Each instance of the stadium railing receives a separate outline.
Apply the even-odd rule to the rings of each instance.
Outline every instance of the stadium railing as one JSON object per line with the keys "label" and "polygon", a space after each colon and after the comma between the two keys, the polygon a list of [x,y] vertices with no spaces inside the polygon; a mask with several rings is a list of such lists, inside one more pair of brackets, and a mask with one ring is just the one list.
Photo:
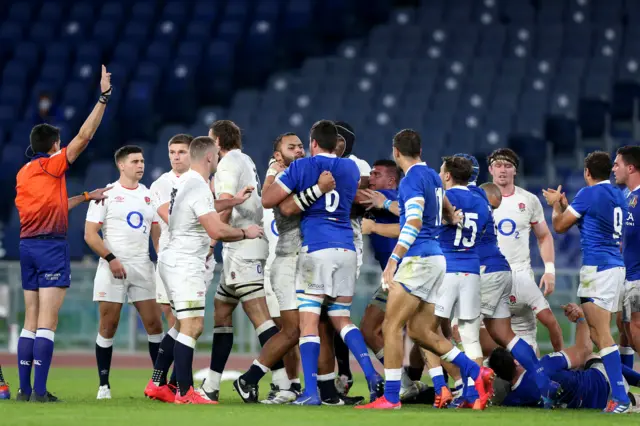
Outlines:
{"label": "stadium railing", "polygon": [[[56,347],[65,350],[93,350],[96,335],[98,328],[98,305],[92,301],[93,283],[96,267],[94,262],[72,262],[72,283],[61,311],[59,324],[56,333]],[[20,266],[18,262],[2,261],[0,265],[0,351],[7,350],[14,351],[24,318],[24,306],[20,276]],[[574,327],[563,317],[561,305],[577,300],[578,269],[558,269],[556,273],[557,281],[555,293],[548,299],[562,327],[566,345],[574,342]],[[115,339],[115,346],[119,351],[147,351],[147,336],[132,305],[124,305],[118,332]],[[352,318],[358,323],[372,295],[380,283],[380,266],[364,263],[357,286],[357,293],[352,306]],[[259,344],[253,327],[239,305],[234,314],[234,353],[259,353]],[[220,264],[218,264],[207,302],[205,322],[205,332],[198,342],[200,349],[210,348],[213,325],[213,290],[219,278]],[[541,351],[546,352],[552,350],[546,329],[542,326],[538,326],[538,339]],[[542,271],[536,271],[538,279]]]}

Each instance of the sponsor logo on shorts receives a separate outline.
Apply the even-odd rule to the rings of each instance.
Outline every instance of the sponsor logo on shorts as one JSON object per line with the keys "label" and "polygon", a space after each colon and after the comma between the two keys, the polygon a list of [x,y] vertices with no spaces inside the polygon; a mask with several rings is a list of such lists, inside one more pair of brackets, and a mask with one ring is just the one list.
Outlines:
{"label": "sponsor logo on shorts", "polygon": [[231,279],[235,280],[236,276],[235,272],[231,271],[233,272],[230,273]]}
{"label": "sponsor logo on shorts", "polygon": [[46,274],[45,275],[45,280],[50,281],[58,281],[61,277],[61,273],[48,273]]}
{"label": "sponsor logo on shorts", "polygon": [[203,297],[205,296],[205,292],[203,291],[199,291],[196,293],[197,297]]}
{"label": "sponsor logo on shorts", "polygon": [[525,211],[526,207],[526,205],[525,204],[521,202],[518,206],[520,211],[523,212]]}
{"label": "sponsor logo on shorts", "polygon": [[509,298],[509,303],[511,304],[515,304],[516,302],[517,301],[515,296],[514,295],[510,295]]}
{"label": "sponsor logo on shorts", "polygon": [[98,292],[98,297],[102,298],[106,297],[106,292]]}
{"label": "sponsor logo on shorts", "polygon": [[324,289],[324,286],[321,284],[317,284],[311,283],[307,285],[309,289],[322,290]]}
{"label": "sponsor logo on shorts", "polygon": [[151,201],[150,197],[144,197],[144,199],[147,205],[150,205]]}

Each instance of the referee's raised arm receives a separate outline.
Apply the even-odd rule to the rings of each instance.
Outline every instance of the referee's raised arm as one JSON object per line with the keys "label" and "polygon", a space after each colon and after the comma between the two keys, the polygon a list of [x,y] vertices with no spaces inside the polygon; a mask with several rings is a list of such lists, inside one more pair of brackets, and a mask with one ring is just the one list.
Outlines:
{"label": "referee's raised arm", "polygon": [[106,107],[106,105],[112,92],[111,79],[111,74],[107,72],[106,68],[103,64],[100,83],[101,94],[99,99],[89,116],[85,121],[77,134],[67,147],[66,156],[69,163],[73,163],[86,148],[89,142],[93,137],[102,120]]}

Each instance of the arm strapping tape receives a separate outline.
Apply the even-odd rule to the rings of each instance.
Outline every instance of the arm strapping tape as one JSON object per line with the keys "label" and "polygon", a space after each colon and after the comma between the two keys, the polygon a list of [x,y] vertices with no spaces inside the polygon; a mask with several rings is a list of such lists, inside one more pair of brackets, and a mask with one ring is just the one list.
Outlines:
{"label": "arm strapping tape", "polygon": [[419,232],[417,228],[407,223],[406,222],[402,229],[398,239],[398,244],[408,250],[414,242],[417,237]]}
{"label": "arm strapping tape", "polygon": [[405,219],[408,221],[414,219],[422,220],[423,216],[424,208],[424,198],[419,197],[415,197],[408,200],[405,208],[406,210],[405,215]]}
{"label": "arm strapping tape", "polygon": [[315,185],[300,192],[294,196],[294,200],[297,206],[303,211],[304,211],[316,202],[323,194],[317,183]]}

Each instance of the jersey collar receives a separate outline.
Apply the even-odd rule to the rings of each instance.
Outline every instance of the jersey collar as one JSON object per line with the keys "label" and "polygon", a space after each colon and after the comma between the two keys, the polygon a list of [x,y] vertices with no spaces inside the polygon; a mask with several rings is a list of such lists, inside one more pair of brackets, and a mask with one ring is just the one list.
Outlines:
{"label": "jersey collar", "polygon": [[467,191],[469,191],[469,188],[466,186],[458,185],[456,185],[449,189],[459,189]]}
{"label": "jersey collar", "polygon": [[629,194],[631,194],[631,193],[636,191],[640,189],[640,184],[639,186],[632,190],[631,189]]}
{"label": "jersey collar", "polygon": [[323,153],[325,152],[316,154],[316,156],[322,156],[332,158],[336,158],[337,156],[335,154],[331,153]]}
{"label": "jersey collar", "polygon": [[604,180],[602,181],[601,181],[595,184],[596,185],[607,184],[611,184],[610,180]]}
{"label": "jersey collar", "polygon": [[409,167],[405,173],[405,177],[411,169],[415,166],[426,166],[426,162],[418,162],[420,163],[416,163]]}

